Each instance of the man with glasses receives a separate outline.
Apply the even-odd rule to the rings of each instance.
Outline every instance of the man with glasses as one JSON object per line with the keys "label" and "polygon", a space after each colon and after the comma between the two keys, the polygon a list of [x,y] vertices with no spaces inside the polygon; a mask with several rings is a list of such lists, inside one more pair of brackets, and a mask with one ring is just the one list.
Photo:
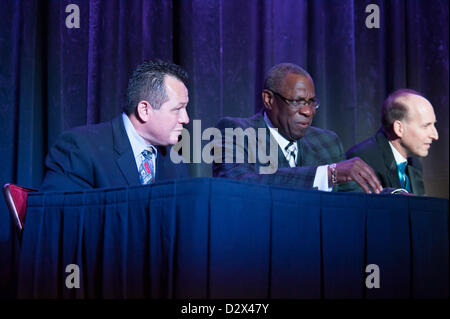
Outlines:
{"label": "man with glasses", "polygon": [[[303,188],[314,188],[330,192],[336,185],[352,181],[357,182],[366,193],[379,193],[382,189],[381,185],[371,167],[357,157],[346,161],[342,145],[337,135],[333,132],[310,126],[320,103],[315,94],[314,84],[310,75],[299,66],[289,63],[283,63],[274,66],[266,77],[262,96],[264,107],[262,111],[249,118],[233,118],[227,117],[221,120],[217,126],[221,131],[223,137],[222,142],[223,151],[221,158],[217,158],[213,164],[213,176],[253,181],[264,183]],[[278,146],[277,169],[273,174],[261,174],[260,167],[264,165],[260,160],[260,155],[255,162],[249,161],[252,146],[248,140],[240,143],[236,137],[232,145],[225,138],[227,130],[239,128],[245,130],[249,128],[257,129],[264,128],[267,133],[263,142],[258,134],[257,143],[267,143],[270,139],[275,140]],[[237,155],[240,151],[245,154],[243,163],[237,160]],[[225,154],[235,154],[232,162],[226,160]],[[253,149],[261,149],[253,145]]]}

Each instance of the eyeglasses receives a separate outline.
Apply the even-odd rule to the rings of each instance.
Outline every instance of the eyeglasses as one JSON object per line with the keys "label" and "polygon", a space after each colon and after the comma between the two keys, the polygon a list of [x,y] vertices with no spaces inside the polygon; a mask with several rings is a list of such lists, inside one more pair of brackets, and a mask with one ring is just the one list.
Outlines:
{"label": "eyeglasses", "polygon": [[289,99],[283,96],[277,92],[270,90],[270,91],[276,95],[281,99],[287,104],[293,107],[294,109],[299,110],[307,106],[309,107],[311,111],[316,111],[319,107],[319,100],[316,98],[307,101],[303,99]]}

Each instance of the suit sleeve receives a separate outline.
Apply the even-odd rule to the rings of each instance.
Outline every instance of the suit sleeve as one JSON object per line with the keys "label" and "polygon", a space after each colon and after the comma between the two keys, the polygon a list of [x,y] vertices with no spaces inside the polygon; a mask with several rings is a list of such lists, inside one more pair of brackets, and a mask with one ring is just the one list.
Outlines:
{"label": "suit sleeve", "polygon": [[[344,183],[337,186],[337,190],[341,192],[360,192],[365,193],[365,192],[361,186],[354,181]],[[349,149],[345,154],[345,159],[350,159],[356,157],[362,157],[358,154],[354,152],[354,148]],[[363,158],[362,159],[367,163]]]}
{"label": "suit sleeve", "polygon": [[[348,182],[339,184],[333,187],[333,191],[340,192],[364,192],[364,191],[357,183],[352,181],[353,182]],[[338,147],[339,156],[338,157],[339,159],[335,162],[340,162],[345,160],[346,159],[342,143],[337,135],[336,136],[336,144]]]}
{"label": "suit sleeve", "polygon": [[83,136],[79,133],[75,131],[70,131],[64,133],[50,150],[45,160],[46,172],[39,191],[71,191],[90,188],[93,188],[93,177],[91,160],[89,159],[88,143],[83,142]]}
{"label": "suit sleeve", "polygon": [[[218,123],[217,128],[221,131],[222,138],[220,146],[222,150],[221,155],[217,157],[221,160],[213,162],[213,176],[216,177],[228,178],[259,183],[302,188],[312,188],[316,172],[317,166],[310,166],[290,168],[278,168],[271,174],[261,174],[260,167],[265,165],[260,164],[259,159],[257,154],[255,164],[248,160],[251,156],[247,139],[242,146],[234,141],[228,144],[225,137],[225,129],[230,128],[234,129],[240,127],[235,121],[225,118]],[[232,162],[226,160],[226,153],[232,154]],[[243,162],[237,160],[237,154],[243,154]],[[278,146],[277,144],[276,158],[278,161]]]}

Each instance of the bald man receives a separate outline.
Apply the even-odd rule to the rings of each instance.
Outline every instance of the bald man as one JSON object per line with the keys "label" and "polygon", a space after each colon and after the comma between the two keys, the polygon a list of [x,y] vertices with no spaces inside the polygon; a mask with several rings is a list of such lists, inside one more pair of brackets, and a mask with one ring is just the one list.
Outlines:
{"label": "bald man", "polygon": [[373,168],[383,187],[401,188],[416,195],[425,195],[425,191],[422,176],[422,168],[418,157],[426,157],[433,141],[438,139],[438,134],[435,127],[436,119],[431,103],[418,92],[408,89],[401,89],[390,94],[383,104],[381,112],[381,128],[374,136],[352,147],[346,154],[347,158],[358,156]]}

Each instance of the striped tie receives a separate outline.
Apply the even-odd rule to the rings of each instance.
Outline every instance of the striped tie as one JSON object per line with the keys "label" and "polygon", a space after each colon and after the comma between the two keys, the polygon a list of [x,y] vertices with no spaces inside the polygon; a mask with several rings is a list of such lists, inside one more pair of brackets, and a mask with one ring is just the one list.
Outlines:
{"label": "striped tie", "polygon": [[289,142],[289,143],[285,148],[287,155],[286,153],[286,158],[289,163],[290,167],[295,167],[296,165],[296,154],[297,144],[293,142]]}

